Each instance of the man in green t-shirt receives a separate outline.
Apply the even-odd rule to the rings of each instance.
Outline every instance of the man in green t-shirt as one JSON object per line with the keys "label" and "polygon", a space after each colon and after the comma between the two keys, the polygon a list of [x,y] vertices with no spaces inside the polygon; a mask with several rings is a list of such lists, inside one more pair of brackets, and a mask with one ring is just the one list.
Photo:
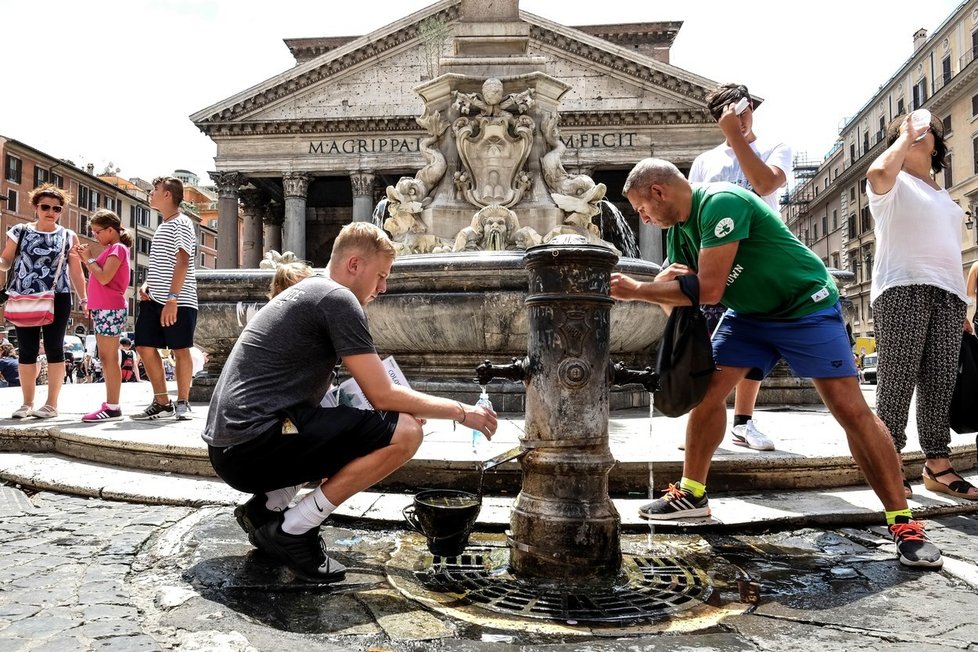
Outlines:
{"label": "man in green t-shirt", "polygon": [[727,420],[725,398],[752,368],[766,375],[782,356],[799,376],[812,378],[822,398],[846,432],[853,456],[884,506],[890,532],[896,542],[901,564],[936,569],[944,563],[939,549],[926,539],[921,525],[913,520],[903,490],[900,459],[884,424],[871,412],[861,392],[836,288],[823,263],[788,230],[777,213],[754,194],[727,183],[691,185],[674,165],[661,159],[643,159],[630,173],[622,191],[644,222],[668,229],[666,236],[669,265],[651,282],[639,282],[621,273],[611,276],[611,294],[615,299],[654,302],[665,308],[691,305],[681,286],[689,275],[696,275],[700,290],[699,303],[720,303],[728,308],[712,339],[717,368],[703,401],[690,413],[687,425],[683,476],[678,486],[671,484],[665,496],[642,507],[639,514],[647,519],[664,520],[709,516],[706,482],[712,456],[722,441]]}

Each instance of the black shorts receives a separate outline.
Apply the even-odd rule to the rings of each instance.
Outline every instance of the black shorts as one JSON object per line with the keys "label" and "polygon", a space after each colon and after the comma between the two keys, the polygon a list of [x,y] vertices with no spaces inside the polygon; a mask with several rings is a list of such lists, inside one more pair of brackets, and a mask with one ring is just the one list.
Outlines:
{"label": "black shorts", "polygon": [[209,457],[216,472],[228,485],[239,491],[255,494],[312,482],[318,482],[331,476],[355,459],[373,452],[390,444],[400,413],[362,410],[346,406],[332,408],[310,407],[288,409],[288,417],[299,432],[291,434],[283,434],[281,421],[255,439],[225,448],[209,446]]}
{"label": "black shorts", "polygon": [[198,311],[194,308],[178,305],[176,322],[172,326],[164,327],[161,323],[161,314],[164,306],[152,300],[139,301],[135,326],[135,341],[137,346],[172,350],[192,348],[193,343]]}

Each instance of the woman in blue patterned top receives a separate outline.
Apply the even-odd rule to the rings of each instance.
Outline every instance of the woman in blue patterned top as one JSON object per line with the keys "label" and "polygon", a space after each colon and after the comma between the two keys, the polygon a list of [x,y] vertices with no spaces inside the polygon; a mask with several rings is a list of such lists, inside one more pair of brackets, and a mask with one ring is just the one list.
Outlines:
{"label": "woman in blue patterned top", "polygon": [[[64,339],[72,306],[72,288],[77,292],[83,308],[87,301],[85,280],[76,248],[78,239],[75,233],[59,224],[59,219],[70,197],[65,191],[52,184],[44,184],[30,192],[30,200],[35,212],[35,223],[14,224],[7,233],[7,241],[0,256],[0,270],[14,274],[10,289],[23,295],[55,290],[55,316],[52,324],[36,327],[16,327],[19,350],[19,367],[24,404],[13,413],[12,418],[36,417],[44,419],[57,416],[57,404],[65,373]],[[42,332],[49,366],[48,399],[40,408],[34,410],[35,382],[38,372],[37,362]],[[20,252],[16,253],[19,240]]]}

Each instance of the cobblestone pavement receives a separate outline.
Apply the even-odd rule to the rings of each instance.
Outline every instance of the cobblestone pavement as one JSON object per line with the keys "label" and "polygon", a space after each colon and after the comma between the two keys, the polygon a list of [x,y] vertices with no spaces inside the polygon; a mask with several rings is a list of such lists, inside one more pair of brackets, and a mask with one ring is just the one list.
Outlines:
{"label": "cobblestone pavement", "polygon": [[[761,604],[742,615],[743,605],[696,627],[672,627],[668,620],[660,632],[610,628],[582,633],[560,623],[548,633],[513,620],[462,621],[425,608],[392,588],[385,577],[387,563],[405,544],[400,531],[365,530],[331,524],[324,533],[331,552],[351,568],[346,581],[327,589],[295,584],[288,573],[250,548],[227,507],[192,508],[149,506],[80,498],[44,492],[29,496],[13,487],[0,485],[0,651],[9,652],[116,650],[199,650],[230,652],[309,650],[328,652],[351,650],[422,652],[582,651],[703,649],[744,650],[978,650],[978,546],[978,519],[969,515],[943,518],[929,524],[929,532],[944,551],[948,561],[942,573],[912,571],[898,566],[882,527],[796,530],[779,532],[690,534],[678,544],[697,549],[726,606],[737,607],[737,591],[711,570],[710,558],[744,571],[761,583]],[[630,535],[622,545],[642,549],[646,538]]]}

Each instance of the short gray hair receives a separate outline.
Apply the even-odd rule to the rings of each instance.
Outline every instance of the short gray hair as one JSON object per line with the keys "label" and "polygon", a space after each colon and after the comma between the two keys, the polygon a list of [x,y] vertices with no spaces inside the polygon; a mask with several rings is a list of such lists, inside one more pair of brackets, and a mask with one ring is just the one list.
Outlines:
{"label": "short gray hair", "polygon": [[668,184],[678,179],[686,179],[675,165],[663,159],[651,158],[645,158],[637,163],[630,172],[624,184],[622,192],[625,196],[636,187],[643,191],[654,184]]}

